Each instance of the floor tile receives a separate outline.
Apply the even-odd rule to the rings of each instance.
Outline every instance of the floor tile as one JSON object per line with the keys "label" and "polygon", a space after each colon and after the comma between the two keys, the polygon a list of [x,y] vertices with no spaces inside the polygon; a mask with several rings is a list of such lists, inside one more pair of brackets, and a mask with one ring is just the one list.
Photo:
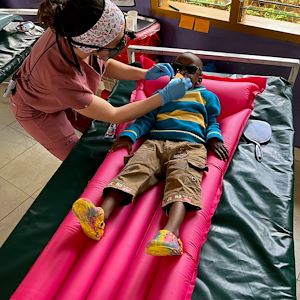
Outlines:
{"label": "floor tile", "polygon": [[31,195],[32,198],[36,199],[39,195],[43,189],[45,187],[43,186],[40,188]]}
{"label": "floor tile", "polygon": [[294,227],[293,231],[294,233],[295,253],[296,270],[296,274],[300,274],[300,163],[299,161],[295,161],[295,180],[294,185],[295,189],[294,192]]}
{"label": "floor tile", "polygon": [[300,281],[297,281],[296,290],[297,288],[296,292],[297,294],[295,295],[297,295],[296,299],[300,300]]}
{"label": "floor tile", "polygon": [[29,197],[30,196],[17,188],[13,185],[8,182],[1,177],[0,178],[0,189],[1,193],[0,202],[0,221],[12,211]]}
{"label": "floor tile", "polygon": [[2,124],[8,125],[15,121],[15,118],[11,111],[10,106],[10,104],[6,101],[8,100],[1,100],[4,98],[0,98],[0,119]]}
{"label": "floor tile", "polygon": [[9,98],[3,97],[4,92],[7,86],[7,84],[5,83],[1,83],[0,86],[0,102],[3,103],[8,103],[10,102]]}
{"label": "floor tile", "polygon": [[296,274],[299,274],[300,272],[300,231],[299,233],[300,227],[300,218],[298,217],[299,218],[294,217],[294,236],[295,254],[296,272]]}
{"label": "floor tile", "polygon": [[62,162],[51,154],[38,143],[31,148],[26,151],[20,156],[15,159],[4,167],[0,169],[0,175],[5,179],[10,182],[29,195],[31,195],[47,183],[50,178],[57,169]]}
{"label": "floor tile", "polygon": [[16,130],[30,138],[33,139],[30,134],[27,133],[20,124],[16,121],[13,122],[8,126]]}
{"label": "floor tile", "polygon": [[7,124],[1,123],[1,119],[0,121],[0,130],[8,125],[5,125]]}
{"label": "floor tile", "polygon": [[12,160],[25,151],[33,146],[36,142],[32,139],[19,132],[18,131],[7,126],[7,127],[2,128],[0,131],[0,168]]}
{"label": "floor tile", "polygon": [[30,197],[25,201],[7,216],[0,222],[0,247],[1,247],[7,238],[21,219],[26,212],[34,201],[34,199]]}
{"label": "floor tile", "polygon": [[299,259],[300,251],[300,240],[298,239],[294,236],[295,253],[295,262],[296,270],[295,272],[297,279],[300,273],[300,257]]}

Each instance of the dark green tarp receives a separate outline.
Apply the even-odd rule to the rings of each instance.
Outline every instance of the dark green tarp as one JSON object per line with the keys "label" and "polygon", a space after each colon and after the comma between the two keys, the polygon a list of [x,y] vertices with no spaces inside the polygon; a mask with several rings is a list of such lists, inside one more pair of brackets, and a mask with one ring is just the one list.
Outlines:
{"label": "dark green tarp", "polygon": [[[259,164],[254,157],[254,146],[241,141],[224,179],[223,194],[212,223],[211,231],[201,253],[201,259],[193,300],[262,299],[295,299],[295,271],[292,232],[292,213],[293,201],[292,197],[293,167],[293,134],[291,104],[291,87],[281,78],[269,78],[266,91],[257,97],[252,117],[267,121],[271,124],[273,131],[271,141],[263,147],[263,161]],[[96,122],[96,132],[86,132],[80,141],[49,182],[0,250],[0,299],[7,299],[16,288],[70,209],[73,202],[79,196],[102,161],[112,141],[102,138],[108,125],[103,123]],[[123,98],[119,104],[126,103],[128,95],[135,85],[131,82],[121,82],[113,98],[119,101],[122,94]]]}
{"label": "dark green tarp", "polygon": [[266,91],[256,97],[255,106],[251,118],[263,120],[269,122],[272,128],[272,136],[270,142],[262,146],[263,158],[261,163],[256,161],[254,153],[255,146],[241,140],[235,153],[232,161],[223,181],[223,193],[219,205],[213,218],[211,229],[207,240],[202,250],[195,289],[192,300],[236,300],[253,299],[257,300],[270,299],[275,300],[296,299],[296,281],[294,259],[293,224],[293,147],[292,95],[291,88],[283,79],[269,77]]}
{"label": "dark green tarp", "polygon": [[12,14],[8,14],[0,13],[0,31],[6,26],[13,21],[18,20],[18,21],[22,21],[24,19],[20,16],[19,16]]}
{"label": "dark green tarp", "polygon": [[14,15],[6,15],[0,14],[0,32],[0,83],[13,74],[20,66],[29,53],[33,45],[40,36],[42,32],[35,30],[28,33],[15,32],[2,29],[2,27],[8,24],[15,19],[22,20],[22,18]]}

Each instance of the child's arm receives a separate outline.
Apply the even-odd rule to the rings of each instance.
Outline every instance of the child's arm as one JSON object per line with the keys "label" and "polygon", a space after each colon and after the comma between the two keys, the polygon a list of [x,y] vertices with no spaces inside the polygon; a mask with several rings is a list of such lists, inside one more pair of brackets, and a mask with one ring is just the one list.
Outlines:
{"label": "child's arm", "polygon": [[156,119],[157,109],[153,111],[136,120],[133,124],[129,125],[120,135],[120,137],[125,137],[125,136],[131,139],[133,143],[135,143],[137,139],[147,134],[154,126]]}
{"label": "child's arm", "polygon": [[228,156],[228,149],[227,149],[222,141],[216,138],[212,138],[208,140],[207,144],[207,148],[215,154],[222,160],[227,160]]}
{"label": "child's arm", "polygon": [[217,96],[213,93],[209,91],[205,90],[206,91],[201,92],[202,96],[205,98],[206,102],[206,109],[207,113],[208,121],[206,129],[206,142],[208,142],[208,140],[212,138],[216,138],[223,142],[224,141],[221,132],[219,124],[217,121],[217,117],[219,116],[221,110],[219,100]]}
{"label": "child's arm", "polygon": [[120,135],[118,139],[114,142],[110,150],[112,152],[116,151],[118,149],[122,148],[126,148],[127,152],[130,154],[132,150],[132,146],[138,138],[148,133],[148,131],[152,128],[153,128],[155,122],[157,111],[158,110],[155,110],[138,119],[132,124],[127,127]]}
{"label": "child's arm", "polygon": [[203,94],[206,101],[206,107],[208,119],[206,134],[206,138],[207,148],[218,156],[219,159],[226,160],[228,157],[228,149],[225,147],[219,124],[217,121],[217,118],[220,113],[220,105],[218,97],[212,92],[206,90]]}

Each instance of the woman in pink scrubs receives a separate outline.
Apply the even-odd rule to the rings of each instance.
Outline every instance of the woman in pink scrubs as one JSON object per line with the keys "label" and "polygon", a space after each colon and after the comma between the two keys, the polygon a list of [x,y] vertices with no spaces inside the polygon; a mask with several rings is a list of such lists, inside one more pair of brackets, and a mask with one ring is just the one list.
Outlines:
{"label": "woman in pink scrubs", "polygon": [[[119,123],[135,119],[168,102],[182,97],[187,89],[191,87],[191,82],[187,80],[174,79],[163,89],[156,94],[144,100],[118,107],[114,107],[106,101],[95,94],[99,86],[102,73],[108,77],[124,80],[137,80],[141,79],[152,80],[162,76],[174,76],[172,69],[169,64],[158,64],[149,70],[145,70],[124,64],[113,59],[126,45],[124,14],[109,0],[45,0],[41,3],[38,13],[39,20],[48,28],[33,47],[31,52],[22,65],[16,76],[16,89],[11,98],[11,106],[16,118],[28,133],[53,154],[61,160],[65,159],[78,140],[73,127],[67,118],[65,110],[69,108],[89,118],[111,123]],[[97,56],[98,72],[89,64],[90,58]]]}

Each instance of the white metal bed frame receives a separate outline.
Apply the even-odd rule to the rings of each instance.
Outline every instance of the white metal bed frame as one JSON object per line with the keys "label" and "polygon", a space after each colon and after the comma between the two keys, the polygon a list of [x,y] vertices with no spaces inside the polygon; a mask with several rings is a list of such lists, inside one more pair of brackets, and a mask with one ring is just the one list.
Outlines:
{"label": "white metal bed frame", "polygon": [[135,53],[152,54],[159,55],[176,56],[182,53],[187,52],[192,52],[202,59],[216,60],[230,62],[250,63],[253,64],[270,65],[283,67],[287,67],[291,68],[288,80],[289,83],[293,85],[297,78],[300,66],[300,60],[296,59],[277,57],[268,56],[252,55],[231,53],[197,50],[174,48],[160,47],[148,46],[130,45],[128,48],[128,59],[129,63],[135,62]]}
{"label": "white metal bed frame", "polygon": [[33,15],[36,16],[38,11],[38,9],[27,9],[19,8],[21,9],[9,8],[0,8],[0,13],[14,14],[19,15],[25,15],[29,16]]}

